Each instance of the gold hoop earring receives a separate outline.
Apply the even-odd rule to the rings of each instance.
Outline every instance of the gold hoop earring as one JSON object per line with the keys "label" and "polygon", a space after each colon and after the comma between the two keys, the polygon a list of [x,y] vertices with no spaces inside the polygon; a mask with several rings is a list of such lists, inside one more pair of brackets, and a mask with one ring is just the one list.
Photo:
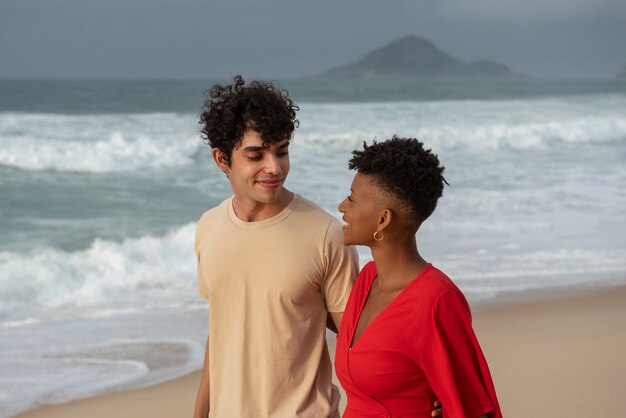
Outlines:
{"label": "gold hoop earring", "polygon": [[[376,231],[373,235],[374,240],[378,242],[382,241],[384,238],[384,233],[381,231]],[[380,232],[381,236],[379,237],[377,237],[377,233],[378,235]]]}

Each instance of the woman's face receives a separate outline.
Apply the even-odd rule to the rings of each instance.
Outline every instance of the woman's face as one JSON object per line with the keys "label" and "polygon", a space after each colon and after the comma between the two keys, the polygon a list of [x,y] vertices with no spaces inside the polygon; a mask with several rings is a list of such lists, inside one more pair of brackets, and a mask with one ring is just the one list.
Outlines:
{"label": "woman's face", "polygon": [[377,231],[378,224],[382,213],[385,209],[381,204],[381,200],[380,191],[375,184],[373,177],[362,173],[357,173],[352,182],[350,195],[340,203],[338,209],[343,215],[343,245],[369,245],[374,242],[373,234]]}

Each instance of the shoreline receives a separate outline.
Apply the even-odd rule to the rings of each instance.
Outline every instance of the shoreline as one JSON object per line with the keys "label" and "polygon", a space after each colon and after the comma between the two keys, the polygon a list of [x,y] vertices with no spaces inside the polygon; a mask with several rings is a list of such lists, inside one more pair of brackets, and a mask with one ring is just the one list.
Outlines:
{"label": "shoreline", "polygon": [[600,294],[609,293],[614,289],[626,288],[626,280],[614,280],[588,284],[569,284],[557,285],[535,288],[529,288],[522,290],[508,290],[498,293],[495,297],[483,298],[474,298],[468,297],[466,292],[464,292],[470,304],[471,308],[473,314],[484,311],[489,311],[524,304],[559,302],[569,300],[592,297]]}
{"label": "shoreline", "polygon": [[[626,348],[626,284],[615,284],[602,287],[569,287],[505,294],[497,300],[472,302],[474,327],[490,367],[502,409],[506,417],[537,417],[550,416],[575,418],[595,415],[618,416],[626,413],[626,399],[621,395],[626,388],[626,362],[622,359]],[[114,392],[55,405],[43,405],[17,415],[16,418],[77,418],[91,415],[121,418],[152,418],[191,417],[201,372],[196,371],[185,376],[149,387]],[[334,338],[328,341],[334,355]],[[346,401],[342,391],[342,407]]]}

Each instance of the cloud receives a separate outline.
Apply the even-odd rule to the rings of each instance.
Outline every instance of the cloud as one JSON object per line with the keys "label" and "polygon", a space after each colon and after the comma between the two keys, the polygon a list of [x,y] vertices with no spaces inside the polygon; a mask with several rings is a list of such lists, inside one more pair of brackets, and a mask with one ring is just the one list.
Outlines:
{"label": "cloud", "polygon": [[622,0],[495,0],[441,0],[440,5],[442,12],[447,16],[458,19],[471,19],[493,21],[511,21],[518,22],[522,21],[545,22],[584,21],[602,19],[609,17],[626,21],[626,3]]}
{"label": "cloud", "polygon": [[622,68],[626,59],[626,0],[394,0],[388,3],[377,0],[314,1],[298,0],[90,0],[0,0],[0,77],[33,77],[200,78],[227,77],[241,72],[251,77],[276,78],[315,74],[335,66],[357,60],[370,51],[408,34],[426,37],[448,53],[465,61],[487,58],[496,60],[524,73],[540,75],[609,76]]}

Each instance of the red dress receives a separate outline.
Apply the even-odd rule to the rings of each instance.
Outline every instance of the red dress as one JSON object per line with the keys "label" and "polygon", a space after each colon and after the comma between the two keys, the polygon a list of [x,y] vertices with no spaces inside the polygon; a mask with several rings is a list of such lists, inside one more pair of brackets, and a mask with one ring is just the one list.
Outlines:
{"label": "red dress", "polygon": [[347,405],[343,418],[370,417],[430,417],[434,400],[440,399],[445,417],[476,417],[491,412],[490,417],[502,418],[494,387],[487,364],[471,326],[470,309],[462,293],[446,275],[431,265],[427,266],[364,330],[352,348],[350,347],[358,321],[373,282],[377,274],[375,262],[370,262],[361,271],[347,304],[338,336],[335,360],[336,373],[347,395]]}

